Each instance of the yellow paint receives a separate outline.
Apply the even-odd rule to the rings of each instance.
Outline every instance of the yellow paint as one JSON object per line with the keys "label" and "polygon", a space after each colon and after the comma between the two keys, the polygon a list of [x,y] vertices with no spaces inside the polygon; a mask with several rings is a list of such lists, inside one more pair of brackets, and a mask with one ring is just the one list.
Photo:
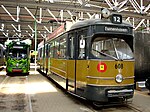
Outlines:
{"label": "yellow paint", "polygon": [[104,70],[104,65],[100,65],[100,70]]}
{"label": "yellow paint", "polygon": [[[113,86],[111,85],[120,86],[128,84],[134,84],[134,66],[134,61],[109,61],[91,60],[77,60],[76,63],[76,68],[75,65],[75,60],[71,60],[57,59],[51,58],[50,62],[51,62],[50,70],[60,75],[60,76],[68,78],[70,80],[74,81],[75,79],[75,67],[76,69],[76,74],[77,86],[80,87],[81,85],[84,86],[87,84],[93,84],[102,86],[103,85],[108,85]],[[102,62],[106,64],[107,68],[108,69],[104,72],[99,72],[97,69],[97,65],[101,62]],[[128,79],[124,79],[123,82],[119,83],[118,84],[115,80],[115,78],[117,74],[122,74],[123,78],[127,78]],[[123,68],[121,69],[117,69],[115,68],[115,64],[123,64]],[[102,70],[104,70],[104,65],[101,65],[100,68]],[[107,80],[101,78],[103,78],[114,78]],[[87,78],[87,76],[92,77],[97,77],[95,78]],[[129,79],[128,77],[133,77],[133,78]]]}
{"label": "yellow paint", "polygon": [[86,77],[88,73],[88,67],[87,69],[88,66],[87,65],[88,61],[86,60],[77,60],[76,66],[77,64],[76,71],[76,75],[77,83],[77,87],[84,86],[85,86],[87,82],[87,78]]}
{"label": "yellow paint", "polygon": [[[116,79],[115,78],[117,74],[122,74],[123,77],[133,77],[134,75],[134,62],[132,61],[101,61],[104,62],[107,66],[107,70],[104,72],[100,72],[97,70],[97,66],[100,61],[95,60],[91,60],[89,64],[88,76],[94,77],[107,78],[112,78]],[[115,80],[106,80],[96,79],[92,79],[88,78],[87,83],[88,84],[104,85],[116,85],[129,84],[133,84],[134,82],[134,78],[132,79],[127,79],[122,82],[123,83],[118,84]],[[123,64],[123,69],[117,69],[115,68],[115,64]]]}
{"label": "yellow paint", "polygon": [[45,58],[44,61],[45,61],[44,66],[45,69],[48,69],[48,58]]}
{"label": "yellow paint", "polygon": [[66,60],[62,59],[57,59],[51,58],[50,63],[51,63],[50,70],[51,71],[52,71],[58,74],[63,77],[66,77],[66,69],[67,71],[66,66]]}
{"label": "yellow paint", "polygon": [[75,60],[67,60],[67,78],[70,80],[74,80],[75,78]]}

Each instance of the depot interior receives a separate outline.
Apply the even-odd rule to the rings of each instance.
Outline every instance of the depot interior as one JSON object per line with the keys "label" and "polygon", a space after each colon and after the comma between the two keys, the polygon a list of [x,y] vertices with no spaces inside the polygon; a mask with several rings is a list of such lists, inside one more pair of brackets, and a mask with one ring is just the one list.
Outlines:
{"label": "depot interior", "polygon": [[139,60],[135,62],[138,69],[142,67],[142,69],[136,70],[138,75],[142,74],[146,76],[143,77],[148,77],[150,73],[150,70],[147,65],[150,65],[150,59],[149,61],[150,51],[149,49],[150,43],[149,44],[150,38],[150,1],[148,0],[93,0],[1,0],[0,3],[0,44],[4,44],[7,39],[13,40],[14,39],[18,39],[22,40],[26,39],[30,39],[32,42],[31,50],[37,51],[37,45],[43,40],[57,28],[63,24],[67,23],[68,27],[72,24],[76,22],[92,18],[97,18],[101,19],[101,10],[105,8],[111,11],[109,12],[112,13],[122,14],[123,20],[129,22],[133,26],[135,33],[134,43],[135,47],[135,60],[137,59]]}

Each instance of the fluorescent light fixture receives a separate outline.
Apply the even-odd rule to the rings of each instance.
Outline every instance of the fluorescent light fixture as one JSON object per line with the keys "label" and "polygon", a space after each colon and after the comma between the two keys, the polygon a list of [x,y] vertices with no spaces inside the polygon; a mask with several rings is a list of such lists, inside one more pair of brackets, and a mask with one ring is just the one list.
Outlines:
{"label": "fluorescent light fixture", "polygon": [[17,19],[14,19],[14,18],[10,13],[4,6],[5,5],[1,5],[1,6],[10,17],[16,22],[20,21],[19,20],[20,7],[18,5],[17,8]]}

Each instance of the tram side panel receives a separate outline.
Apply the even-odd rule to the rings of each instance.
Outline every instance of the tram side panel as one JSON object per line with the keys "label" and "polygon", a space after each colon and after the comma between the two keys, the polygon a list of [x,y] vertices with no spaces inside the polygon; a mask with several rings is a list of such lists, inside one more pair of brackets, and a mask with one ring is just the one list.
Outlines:
{"label": "tram side panel", "polygon": [[[88,60],[77,60],[76,69],[76,79],[77,83],[76,81],[77,94],[81,95],[82,96],[86,96],[83,94],[85,91],[85,89],[88,82],[87,77],[89,73],[89,65],[90,61]],[[91,76],[93,74],[92,72]]]}
{"label": "tram side panel", "polygon": [[[66,77],[68,82],[67,83],[69,84],[66,85],[68,90],[69,91],[70,91],[74,92],[75,90],[75,71],[76,73],[75,68],[75,60],[67,60],[67,77]],[[80,72],[81,72],[81,71],[80,70]]]}
{"label": "tram side panel", "polygon": [[64,88],[66,89],[66,74],[67,76],[66,69],[66,60],[62,59],[59,59],[51,58],[50,63],[51,63],[50,70],[51,72],[50,77],[51,77]]}

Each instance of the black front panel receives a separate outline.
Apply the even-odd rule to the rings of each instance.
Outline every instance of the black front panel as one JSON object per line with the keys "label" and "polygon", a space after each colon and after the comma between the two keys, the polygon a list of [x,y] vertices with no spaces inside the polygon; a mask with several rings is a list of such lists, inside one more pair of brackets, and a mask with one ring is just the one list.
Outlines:
{"label": "black front panel", "polygon": [[118,94],[117,96],[113,96],[115,99],[115,97],[118,98],[120,97],[118,96],[123,97],[124,97],[128,99],[132,98],[134,93],[134,85],[124,86],[101,86],[87,85],[87,87],[85,91],[85,95],[86,99],[94,101],[103,102],[108,102],[110,97],[109,98],[108,91],[111,90],[119,90],[117,91],[122,90],[133,90],[132,92],[128,92],[128,94],[120,95]]}

